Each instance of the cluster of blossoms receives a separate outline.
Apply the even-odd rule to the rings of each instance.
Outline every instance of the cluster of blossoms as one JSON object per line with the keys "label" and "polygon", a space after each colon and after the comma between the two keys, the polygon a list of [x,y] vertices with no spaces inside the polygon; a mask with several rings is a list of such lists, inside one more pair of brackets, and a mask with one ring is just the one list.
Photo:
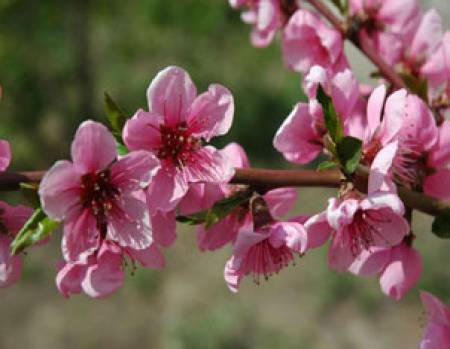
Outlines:
{"label": "cluster of blossoms", "polygon": [[[417,284],[422,272],[422,257],[414,246],[415,236],[411,229],[412,208],[398,194],[405,190],[446,202],[450,200],[450,121],[445,119],[450,103],[450,32],[443,33],[440,16],[435,10],[423,12],[417,0],[351,0],[339,9],[348,21],[348,38],[358,45],[367,46],[403,80],[405,89],[383,80],[377,88],[361,84],[354,75],[345,54],[343,32],[325,22],[319,13],[294,0],[230,0],[231,7],[244,9],[242,20],[252,25],[251,42],[258,47],[268,46],[280,30],[283,59],[287,67],[303,76],[302,86],[308,100],[297,103],[274,136],[273,145],[289,162],[303,165],[325,156],[339,169],[342,179],[337,197],[329,198],[326,209],[313,215],[284,218],[295,204],[297,197],[295,188],[242,184],[232,181],[236,171],[250,168],[249,160],[242,147],[233,142],[221,150],[207,144],[214,137],[227,134],[234,118],[234,101],[229,89],[215,83],[199,96],[189,74],[179,67],[171,66],[158,73],[147,90],[148,110],[140,109],[114,134],[97,121],[86,121],[79,126],[71,147],[71,161],[58,161],[44,176],[39,187],[40,204],[48,219],[63,223],[62,259],[56,278],[57,287],[64,296],[83,292],[94,298],[106,297],[123,285],[126,269],[140,266],[156,269],[165,267],[164,250],[176,241],[176,221],[197,224],[198,247],[202,251],[214,251],[230,243],[233,251],[224,268],[224,279],[230,290],[237,293],[243,279],[250,275],[257,284],[292,263],[297,255],[301,256],[328,243],[328,262],[331,270],[378,277],[382,292],[398,301]],[[6,287],[18,280],[21,258],[8,253],[11,241],[32,214],[32,209],[20,206],[14,208],[0,201],[0,287]],[[421,297],[431,319],[420,347],[429,349],[450,347],[450,310],[428,293],[423,292]],[[5,171],[10,161],[9,144],[0,141],[0,171]],[[366,185],[360,186],[361,177]]]}

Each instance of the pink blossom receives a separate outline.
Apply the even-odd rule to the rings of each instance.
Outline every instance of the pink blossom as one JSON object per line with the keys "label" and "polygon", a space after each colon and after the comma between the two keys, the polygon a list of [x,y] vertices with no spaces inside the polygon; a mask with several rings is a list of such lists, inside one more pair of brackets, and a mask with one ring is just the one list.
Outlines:
{"label": "pink blossom", "polygon": [[71,150],[73,162],[59,161],[47,172],[42,181],[39,190],[42,206],[50,218],[64,222],[63,255],[68,262],[83,260],[100,248],[101,241],[105,239],[117,242],[120,246],[141,249],[148,248],[152,242],[152,232],[147,205],[133,196],[133,192],[147,185],[154,173],[159,167],[158,160],[150,153],[143,151],[135,151],[117,160],[114,138],[104,126],[94,121],[86,121],[80,125],[76,133]]}
{"label": "pink blossom", "polygon": [[430,293],[422,291],[421,294],[421,299],[426,311],[428,318],[428,324],[426,328],[420,344],[421,349],[450,349],[450,308],[444,304],[438,299]]}
{"label": "pink blossom", "polygon": [[444,35],[441,43],[438,49],[434,51],[430,58],[428,60],[422,67],[421,71],[422,75],[426,77],[431,87],[438,87],[444,83],[448,89],[448,83],[450,80],[450,32],[446,31]]}
{"label": "pink blossom", "polygon": [[249,274],[253,274],[253,279],[258,285],[261,276],[266,279],[274,273],[278,273],[282,268],[288,266],[294,259],[294,253],[300,253],[302,246],[305,242],[306,234],[305,230],[302,224],[295,222],[275,222],[254,231],[250,229],[244,229],[240,231],[234,244],[232,257],[227,261],[224,272],[225,280],[230,290],[234,292],[238,291],[242,278]]}
{"label": "pink blossom", "polygon": [[422,66],[429,60],[431,56],[437,49],[441,43],[443,35],[442,28],[442,21],[438,12],[434,9],[431,9],[425,13],[414,35],[411,45],[406,47],[404,52],[403,63],[409,71],[415,75],[421,75]]}
{"label": "pink blossom", "polygon": [[378,274],[380,283],[381,289],[386,295],[396,300],[401,300],[409,290],[417,284],[423,269],[422,258],[418,251],[412,247],[409,243],[403,242],[395,247],[375,247],[368,250],[364,250],[355,260],[349,268],[350,271],[357,275],[366,276]]}
{"label": "pink blossom", "polygon": [[272,41],[278,29],[282,26],[283,16],[280,6],[280,0],[230,0],[230,5],[235,8],[238,8],[246,6],[247,10],[243,12],[241,17],[244,22],[253,26],[250,38],[253,45],[260,48],[268,46]]}
{"label": "pink blossom", "polygon": [[327,218],[332,230],[332,240],[329,252],[329,264],[331,268],[340,271],[345,271],[362,251],[368,249],[373,246],[386,247],[394,246],[400,243],[405,235],[409,232],[409,226],[407,221],[403,217],[404,210],[402,202],[395,194],[379,192],[370,194],[365,198],[361,199],[357,198],[348,198],[343,200],[339,200],[334,198],[330,199],[327,211]]}
{"label": "pink blossom", "polygon": [[17,282],[20,277],[22,264],[21,257],[19,256],[12,256],[11,253],[10,246],[15,236],[32,214],[32,209],[21,205],[14,207],[9,205],[4,202],[0,201],[0,288],[5,288],[10,286]]}
{"label": "pink blossom", "polygon": [[151,83],[147,92],[149,111],[138,110],[132,119],[128,120],[123,131],[123,139],[130,150],[144,149],[152,153],[160,159],[161,166],[149,187],[147,193],[148,201],[151,212],[159,211],[172,211],[188,191],[192,183],[213,183],[217,184],[229,182],[234,173],[231,164],[213,146],[203,146],[203,140],[209,141],[212,137],[225,134],[229,129],[233,120],[234,106],[233,97],[227,89],[220,85],[210,85],[209,90],[197,96],[196,88],[190,77],[183,69],[171,66],[158,73]]}
{"label": "pink blossom", "polygon": [[[248,207],[240,206],[219,222],[206,229],[202,225],[198,229],[198,233],[197,238],[199,247],[202,251],[207,250],[214,250],[220,248],[226,244],[235,240],[239,230],[252,225],[252,219],[250,211]],[[236,185],[224,185],[220,186],[208,184],[198,184],[191,187],[188,193],[179,206],[182,214],[189,214],[209,208],[217,201],[224,198],[237,193],[240,190],[246,190]],[[271,214],[277,217],[287,214],[293,207],[297,198],[297,191],[293,188],[277,188],[269,191],[263,195]],[[237,168],[246,168],[250,166],[249,161],[242,147],[236,143],[231,143],[219,151]]]}
{"label": "pink blossom", "polygon": [[302,9],[295,12],[288,22],[283,32],[283,36],[282,45],[284,61],[291,69],[298,72],[307,73],[312,66],[319,65],[327,69],[335,72],[344,69],[348,65],[342,52],[343,48],[342,38],[341,34],[323,22],[317,14],[308,10]]}
{"label": "pink blossom", "polygon": [[370,165],[380,149],[389,144],[397,140],[403,125],[403,120],[405,112],[406,102],[406,89],[399,90],[392,94],[386,99],[386,86],[380,85],[371,93],[367,106],[367,124],[362,135],[363,145],[363,161]]}
{"label": "pink blossom", "polygon": [[83,291],[92,298],[103,298],[109,296],[122,286],[124,281],[124,262],[126,257],[130,258],[132,262],[137,261],[144,267],[158,269],[164,267],[164,260],[162,255],[153,243],[149,248],[141,250],[137,250],[129,248],[122,248],[115,243],[109,240],[104,240],[98,250],[83,261],[61,263],[56,279],[57,288],[63,296],[67,298],[72,294],[76,294]]}
{"label": "pink blossom", "polygon": [[398,62],[401,57],[402,50],[409,45],[416,29],[419,24],[421,16],[421,9],[418,0],[405,0],[401,1],[383,0],[350,0],[349,4],[350,14],[358,17],[362,27],[359,33],[359,41],[370,41],[375,48],[388,64],[394,64]]}

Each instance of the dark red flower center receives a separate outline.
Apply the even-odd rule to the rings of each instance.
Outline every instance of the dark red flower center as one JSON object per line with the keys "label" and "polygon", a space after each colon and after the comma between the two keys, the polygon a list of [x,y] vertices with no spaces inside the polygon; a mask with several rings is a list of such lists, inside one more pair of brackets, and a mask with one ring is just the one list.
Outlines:
{"label": "dark red flower center", "polygon": [[175,126],[160,125],[161,144],[157,154],[158,158],[166,160],[167,159],[172,160],[175,165],[180,166],[184,165],[190,158],[193,152],[199,149],[201,145],[201,141],[197,138],[191,135],[188,129],[187,124],[183,122]]}
{"label": "dark red flower center", "polygon": [[389,222],[387,218],[383,216],[380,212],[371,210],[367,211],[362,210],[358,210],[353,217],[353,221],[349,227],[351,252],[355,257],[360,254],[363,249],[368,249],[374,244],[374,237],[384,238],[381,232],[383,227],[379,224],[381,223],[385,224]]}
{"label": "dark red flower center", "polygon": [[284,267],[288,266],[290,262],[294,259],[292,252],[285,244],[277,248],[270,243],[269,239],[265,239],[252,247],[248,250],[246,261],[244,261],[244,268],[246,268],[246,274],[252,272],[254,283],[259,284],[261,274],[267,280],[273,273],[277,273]]}
{"label": "dark red flower center", "polygon": [[90,210],[92,214],[96,217],[97,225],[102,233],[106,228],[108,212],[113,209],[115,200],[117,200],[120,193],[118,189],[111,183],[111,174],[109,169],[106,170],[89,173],[81,177],[81,185],[82,189],[81,198],[83,207]]}

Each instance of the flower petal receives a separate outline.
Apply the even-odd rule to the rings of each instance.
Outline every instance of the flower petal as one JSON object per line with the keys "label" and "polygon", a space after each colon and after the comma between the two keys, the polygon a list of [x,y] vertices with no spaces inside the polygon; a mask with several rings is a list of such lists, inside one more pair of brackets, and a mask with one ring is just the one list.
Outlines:
{"label": "flower petal", "polygon": [[0,288],[4,288],[9,287],[16,283],[19,279],[21,274],[22,266],[21,256],[12,256],[10,250],[10,246],[12,239],[4,234],[0,234]]}
{"label": "flower petal", "polygon": [[159,160],[149,152],[140,150],[142,151],[134,151],[123,157],[113,164],[111,168],[111,181],[121,192],[122,195],[144,187],[147,186],[152,177],[156,174],[160,167]]}
{"label": "flower petal", "polygon": [[234,168],[246,168],[250,167],[250,165],[249,160],[246,154],[244,149],[237,143],[231,143],[219,151],[224,154],[228,158]]}
{"label": "flower petal", "polygon": [[169,66],[158,73],[151,83],[147,91],[147,98],[150,111],[164,116],[166,126],[174,126],[187,121],[188,111],[197,96],[196,88],[189,75],[186,71],[179,67],[173,66]]}
{"label": "flower petal", "polygon": [[321,137],[317,133],[313,127],[313,118],[309,111],[309,106],[304,103],[298,103],[294,108],[291,113],[278,130],[274,138],[273,143],[274,147],[289,161],[296,163],[304,164],[309,162],[316,158],[322,151],[323,147],[321,143]]}
{"label": "flower petal", "polygon": [[379,128],[378,135],[382,144],[385,145],[395,140],[402,128],[404,115],[405,111],[406,101],[406,95],[407,93],[405,89],[402,89],[395,92],[389,96],[386,100],[384,115]]}
{"label": "flower petal", "polygon": [[117,155],[115,141],[113,136],[104,125],[94,121],[89,120],[82,123],[79,127],[77,131],[71,147],[71,154],[74,166],[77,171],[82,174],[103,170],[113,162]]}
{"label": "flower petal", "polygon": [[0,171],[5,171],[9,166],[12,158],[11,149],[9,142],[5,140],[0,140]]}
{"label": "flower petal", "polygon": [[294,207],[297,200],[297,190],[294,188],[277,188],[269,191],[263,195],[263,197],[267,204],[272,215],[279,217],[284,215],[288,213]]}
{"label": "flower petal", "polygon": [[123,285],[124,279],[124,273],[122,269],[122,252],[120,248],[112,243],[104,242],[99,251],[96,264],[92,265],[87,268],[86,275],[81,284],[82,287],[85,293],[94,298],[104,298],[110,295]]}
{"label": "flower petal", "polygon": [[368,192],[369,194],[381,191],[396,192],[396,187],[393,181],[392,170],[393,162],[398,150],[398,141],[396,141],[387,145],[380,150],[375,157],[371,165],[368,182]]}
{"label": "flower petal", "polygon": [[161,145],[160,125],[164,123],[163,116],[153,112],[147,112],[139,109],[131,119],[127,120],[123,130],[122,136],[125,144],[131,150],[147,150],[156,153]]}
{"label": "flower petal", "polygon": [[127,248],[128,253],[130,254],[132,258],[137,260],[141,265],[147,268],[154,269],[160,269],[164,268],[165,264],[165,260],[164,256],[158,248],[156,244],[152,243],[149,248],[138,250]]}
{"label": "flower petal", "polygon": [[63,263],[57,274],[56,279],[56,284],[59,291],[65,298],[69,298],[71,294],[78,294],[82,292],[81,283],[84,278],[86,273],[87,265],[80,263]]}
{"label": "flower petal", "polygon": [[368,276],[380,273],[384,268],[390,260],[392,248],[378,247],[373,247],[369,249],[365,249],[355,258],[354,262],[350,265],[349,270],[352,273],[361,276]]}
{"label": "flower petal", "polygon": [[177,236],[176,233],[176,228],[175,211],[161,212],[163,211],[158,211],[152,215],[151,220],[153,231],[153,238],[156,243],[162,246],[167,247],[171,246],[175,241]]}
{"label": "flower petal", "polygon": [[428,157],[428,165],[432,167],[441,167],[447,165],[450,161],[450,121],[446,119],[439,127],[438,134],[438,138],[437,142]]}
{"label": "flower petal", "polygon": [[439,325],[450,326],[450,308],[439,300],[438,298],[427,292],[421,291],[420,296],[429,320],[434,323]]}
{"label": "flower petal", "polygon": [[187,121],[189,131],[195,136],[204,138],[208,142],[212,137],[226,134],[229,130],[233,121],[234,109],[234,102],[233,97],[229,90],[221,85],[215,84],[209,86],[208,91],[203,93],[196,98],[191,107]]}
{"label": "flower petal", "polygon": [[121,206],[113,208],[110,212],[107,235],[110,239],[117,242],[121,247],[129,247],[135,249],[144,249],[150,246],[153,241],[152,236],[152,229],[148,209],[145,202],[130,196],[125,196],[119,204]]}
{"label": "flower petal", "polygon": [[81,181],[80,174],[76,172],[73,165],[68,161],[58,161],[46,172],[40,184],[39,193],[41,204],[44,210],[49,217],[56,220],[62,220],[73,211],[81,207],[81,201],[80,197],[81,193]]}
{"label": "flower petal", "polygon": [[380,126],[381,120],[381,113],[384,105],[384,101],[386,96],[386,87],[383,85],[381,85],[375,89],[370,96],[368,101],[367,108],[367,132],[365,139],[366,144],[372,140],[376,132]]}
{"label": "flower petal", "polygon": [[435,173],[431,175],[426,177],[423,185],[423,189],[426,194],[442,200],[450,200],[450,168],[445,168],[443,169],[438,169]]}
{"label": "flower petal", "polygon": [[307,250],[319,247],[325,244],[330,237],[331,233],[331,228],[328,222],[326,212],[322,212],[311,217],[304,223],[307,235],[307,239],[304,248],[301,252],[303,253]]}

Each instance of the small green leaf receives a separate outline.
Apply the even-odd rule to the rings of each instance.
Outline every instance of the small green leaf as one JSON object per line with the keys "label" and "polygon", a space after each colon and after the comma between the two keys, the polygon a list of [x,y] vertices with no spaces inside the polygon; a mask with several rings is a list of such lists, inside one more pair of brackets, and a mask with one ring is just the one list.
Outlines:
{"label": "small green leaf", "polygon": [[20,183],[20,190],[22,194],[33,207],[34,208],[38,208],[40,205],[40,200],[38,192],[39,186],[39,184],[35,183]]}
{"label": "small green leaf", "polygon": [[59,223],[48,218],[45,214],[41,208],[37,208],[33,214],[16,236],[11,245],[11,251],[14,256],[19,253],[29,246],[31,246],[44,239],[48,236],[58,227]]}
{"label": "small green leaf", "polygon": [[331,169],[336,167],[336,163],[333,161],[327,160],[322,162],[318,165],[317,170],[320,171]]}
{"label": "small green leaf", "polygon": [[449,239],[450,237],[450,210],[449,210],[437,216],[434,220],[432,224],[432,230],[433,234],[434,234],[440,238],[445,239]]}
{"label": "small green leaf", "polygon": [[128,148],[123,144],[118,142],[116,142],[116,150],[118,154],[119,155],[124,156],[122,155],[127,155],[129,152]]}
{"label": "small green leaf", "polygon": [[338,144],[342,136],[343,132],[341,123],[340,119],[335,110],[333,105],[332,100],[325,92],[322,86],[320,84],[317,91],[317,101],[321,104],[326,127],[330,136],[334,143]]}
{"label": "small green leaf", "polygon": [[196,225],[203,224],[205,221],[207,214],[207,210],[203,211],[197,212],[196,213],[189,215],[180,215],[175,218],[178,222],[190,225]]}
{"label": "small green leaf", "polygon": [[350,136],[346,136],[340,140],[340,141],[337,145],[337,152],[338,158],[344,171],[348,174],[352,174],[356,169],[359,163],[361,157],[362,149],[362,142],[358,139]]}
{"label": "small green leaf", "polygon": [[119,142],[123,143],[121,138],[122,130],[128,118],[126,116],[122,110],[109,94],[105,92],[104,95],[104,109],[114,135]]}
{"label": "small green leaf", "polygon": [[229,214],[237,207],[248,201],[252,195],[252,191],[241,191],[227,198],[217,201],[209,210],[200,211],[190,215],[180,215],[176,217],[178,222],[187,224],[192,225],[205,224],[205,228],[207,229],[218,222]]}

